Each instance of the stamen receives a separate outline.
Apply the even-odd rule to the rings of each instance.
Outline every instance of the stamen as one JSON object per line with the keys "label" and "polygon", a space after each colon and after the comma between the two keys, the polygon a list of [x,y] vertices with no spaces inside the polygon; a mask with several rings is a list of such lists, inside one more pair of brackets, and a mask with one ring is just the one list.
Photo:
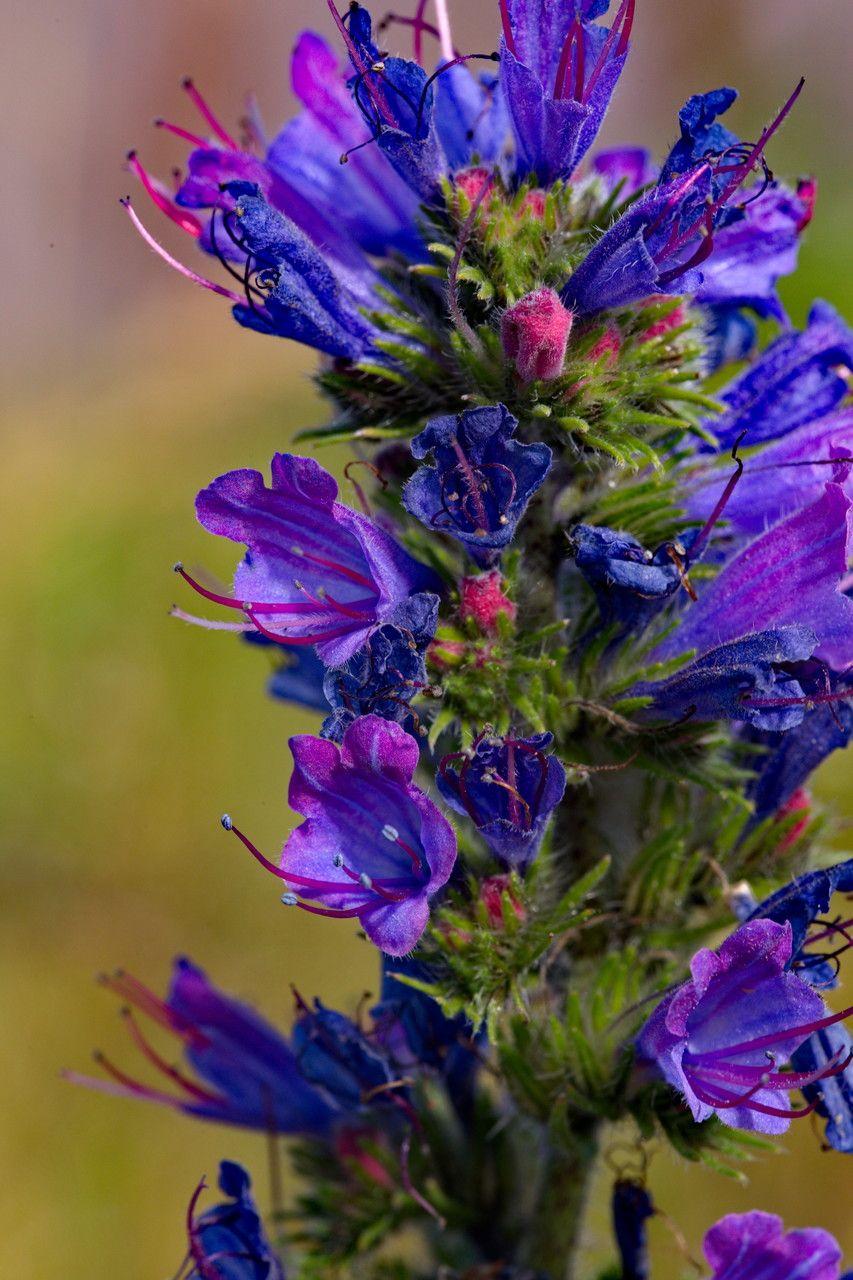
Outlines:
{"label": "stamen", "polygon": [[716,1110],[730,1109],[745,1106],[750,1110],[766,1115],[787,1119],[799,1119],[810,1115],[817,1107],[817,1099],[801,1109],[788,1109],[776,1107],[755,1101],[754,1096],[762,1086],[758,1085],[743,1095],[736,1097],[729,1096],[709,1085],[707,1092],[696,1082],[691,1074],[690,1081],[692,1089],[698,1099]]}
{"label": "stamen", "polygon": [[509,52],[516,56],[516,46],[509,15],[508,0],[499,0],[499,7],[504,39],[507,48]]}
{"label": "stamen", "polygon": [[336,0],[327,0],[328,7],[335,23],[343,39],[355,69],[364,79],[364,85],[379,115],[389,127],[394,127],[395,121],[382,91],[378,85],[367,78],[370,70],[362,58],[346,26],[337,9]]}
{"label": "stamen", "polygon": [[698,596],[689,579],[687,571],[687,566],[686,562],[679,553],[674,545],[670,544],[666,549],[667,554],[675,566],[679,576],[679,580],[681,585],[687,593],[689,597],[694,603],[698,601]]}
{"label": "stamen", "polygon": [[554,81],[554,97],[559,100],[566,96],[572,61],[572,51],[575,50],[574,67],[574,99],[578,102],[582,102],[583,94],[585,53],[583,28],[579,19],[575,17],[571,24],[563,45]]}
{"label": "stamen", "polygon": [[853,1015],[853,1005],[843,1010],[811,1023],[783,1029],[773,1033],[719,1049],[704,1051],[701,1056],[704,1061],[720,1059],[759,1049],[770,1048],[782,1042],[800,1037],[804,1038],[816,1032],[846,1019]]}
{"label": "stamen", "polygon": [[174,258],[146,229],[133,208],[129,196],[119,201],[126,210],[134,226],[143,239],[168,265],[193,282],[221,296],[238,305],[242,305],[244,300],[241,296],[229,289],[199,275]]}
{"label": "stamen", "polygon": [[193,133],[178,125],[159,117],[153,121],[154,127],[163,129],[199,148],[206,149],[209,145],[207,140],[194,133]]}
{"label": "stamen", "polygon": [[181,1106],[180,1101],[169,1094],[146,1086],[124,1073],[118,1068],[100,1051],[96,1051],[93,1056],[96,1063],[118,1084],[132,1093],[149,1100],[158,1101],[171,1106]]}
{"label": "stamen", "polygon": [[203,1102],[211,1103],[224,1108],[228,1106],[227,1099],[220,1095],[204,1088],[186,1076],[176,1067],[165,1061],[150,1044],[133,1016],[132,1011],[126,1008],[123,1012],[124,1019],[134,1042],[147,1060],[188,1094]]}
{"label": "stamen", "polygon": [[447,0],[435,0],[436,20],[439,32],[442,55],[449,63],[454,57],[454,48],[447,4]]}
{"label": "stamen", "polygon": [[691,548],[691,556],[695,558],[701,553],[708,541],[710,535],[723,513],[744,471],[744,464],[738,453],[739,448],[747,433],[746,429],[739,434],[732,447],[731,456],[736,465],[735,471],[729,479],[720,497],[707,520],[700,530]]}
{"label": "stamen", "polygon": [[182,81],[181,85],[201,115],[213,132],[225,145],[229,149],[233,151],[240,151],[239,145],[233,137],[224,128],[194,84],[193,80],[189,77],[185,77]]}
{"label": "stamen", "polygon": [[633,24],[635,11],[635,0],[623,0],[604,42],[583,93],[583,102],[587,103],[607,63],[618,33],[619,38],[614,57],[619,58],[626,52]]}
{"label": "stamen", "polygon": [[182,209],[170,198],[162,184],[149,175],[139,159],[135,150],[127,152],[127,162],[156,206],[184,231],[196,238],[201,237],[202,227],[199,219],[192,214]]}

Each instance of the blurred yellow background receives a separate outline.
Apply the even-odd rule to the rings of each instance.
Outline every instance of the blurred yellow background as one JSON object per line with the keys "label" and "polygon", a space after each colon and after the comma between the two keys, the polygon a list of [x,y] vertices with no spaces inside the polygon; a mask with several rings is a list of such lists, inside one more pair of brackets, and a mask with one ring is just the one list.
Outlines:
{"label": "blurred yellow background", "polygon": [[[166,1277],[183,1256],[182,1216],[189,1193],[223,1154],[247,1160],[266,1198],[264,1141],[126,1102],[88,1094],[59,1081],[62,1066],[86,1068],[94,1045],[128,1063],[116,1003],[91,980],[98,971],[122,965],[160,987],[174,953],[185,952],[281,1023],[289,1017],[289,983],[348,1008],[375,979],[375,957],[346,926],[281,909],[274,884],[224,837],[217,816],[226,808],[271,852],[286,833],[287,736],[316,726],[316,718],[264,699],[264,656],[222,635],[198,633],[166,616],[181,587],[168,570],[177,557],[229,576],[234,554],[195,527],[191,502],[198,487],[230,466],[260,465],[324,413],[306,380],[312,357],[298,349],[238,330],[217,300],[192,289],[149,255],[126,224],[116,198],[132,188],[121,159],[131,144],[162,174],[183,157],[147,123],[159,113],[190,123],[177,81],[190,71],[228,121],[238,117],[244,92],[256,87],[270,124],[288,110],[287,66],[293,35],[303,23],[331,32],[324,0],[128,0],[10,0],[4,25],[4,269],[2,512],[12,540],[2,560],[2,655],[5,759],[0,784],[4,924],[0,938],[0,987],[4,1017],[0,1274],[22,1280]],[[730,81],[745,91],[733,126],[753,135],[803,72],[807,92],[770,157],[779,173],[816,172],[821,188],[817,219],[803,247],[801,273],[784,291],[797,321],[815,293],[850,311],[850,41],[853,25],[849,0],[639,0],[634,55],[606,128],[605,141],[643,141],[660,154],[674,134],[676,109],[689,93]],[[763,1207],[780,1211],[791,1225],[823,1225],[836,1231],[853,1266],[849,1163],[822,1153],[807,1121],[752,1176],[748,1190],[659,1157],[652,1173],[659,1202],[682,1226],[695,1253],[704,1228],[726,1210]],[[492,0],[451,0],[459,45],[492,48],[496,24]],[[670,1280],[685,1268],[662,1225],[653,1226],[657,1280]],[[820,796],[843,800],[850,765],[838,758],[820,777]],[[590,1224],[590,1264],[607,1253],[606,1222],[599,1212]]]}

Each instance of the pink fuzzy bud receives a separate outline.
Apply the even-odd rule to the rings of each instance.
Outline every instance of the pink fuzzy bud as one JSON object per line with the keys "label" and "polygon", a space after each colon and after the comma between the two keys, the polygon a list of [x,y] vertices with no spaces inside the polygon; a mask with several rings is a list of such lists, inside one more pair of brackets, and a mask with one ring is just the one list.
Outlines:
{"label": "pink fuzzy bud", "polygon": [[481,884],[480,890],[481,900],[486,909],[490,924],[496,929],[503,929],[504,925],[503,904],[503,894],[509,893],[511,907],[517,918],[522,922],[526,917],[526,912],[522,904],[518,902],[512,893],[510,886],[510,875],[502,874],[486,878]]}
{"label": "pink fuzzy bud", "polygon": [[498,617],[504,613],[512,622],[516,615],[516,607],[503,592],[502,576],[499,570],[494,570],[481,575],[463,578],[460,585],[460,615],[463,620],[473,619],[481,631],[486,634],[492,634],[496,631]]}
{"label": "pink fuzzy bud", "polygon": [[493,179],[489,170],[481,167],[474,167],[458,172],[454,178],[455,188],[463,193],[472,204],[479,198],[485,186],[486,192],[484,199],[490,194],[494,187]]}
{"label": "pink fuzzy bud", "polygon": [[516,369],[523,382],[554,379],[562,373],[567,344],[574,317],[551,288],[544,287],[531,292],[504,313],[501,325],[501,337],[505,354],[515,362]]}

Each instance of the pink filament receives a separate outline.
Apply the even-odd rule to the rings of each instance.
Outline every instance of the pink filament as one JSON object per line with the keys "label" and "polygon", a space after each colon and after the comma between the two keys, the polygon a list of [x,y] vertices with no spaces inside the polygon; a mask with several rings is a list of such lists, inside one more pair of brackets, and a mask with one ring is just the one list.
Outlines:
{"label": "pink filament", "polygon": [[182,86],[199,112],[214,134],[232,151],[240,151],[239,143],[227,132],[196,87],[190,77],[186,77],[182,82]]}
{"label": "pink filament", "polygon": [[246,302],[242,296],[227,288],[201,276],[174,258],[148,231],[138,217],[128,197],[119,201],[127,212],[135,228],[143,239],[163,260],[180,274],[197,284],[225,298],[235,304],[242,305]]}
{"label": "pink filament", "polygon": [[156,206],[184,231],[196,238],[201,237],[202,227],[199,219],[192,214],[180,208],[170,197],[160,183],[149,175],[139,159],[135,151],[130,151],[127,157],[128,163],[133,171]]}
{"label": "pink filament", "polygon": [[189,131],[180,126],[161,118],[157,118],[154,122],[155,127],[164,129],[176,136],[192,144],[197,147],[204,148],[208,148],[208,141],[200,136]]}

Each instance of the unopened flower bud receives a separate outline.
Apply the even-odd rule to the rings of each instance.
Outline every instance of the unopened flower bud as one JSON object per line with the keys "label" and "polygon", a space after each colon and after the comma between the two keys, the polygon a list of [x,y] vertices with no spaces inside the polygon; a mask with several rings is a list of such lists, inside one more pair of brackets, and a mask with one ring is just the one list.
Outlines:
{"label": "unopened flower bud", "polygon": [[460,584],[460,617],[465,621],[472,619],[481,631],[487,634],[495,634],[499,616],[506,615],[512,622],[516,616],[516,605],[504,594],[502,575],[498,569],[480,575],[463,578]]}
{"label": "unopened flower bud", "polygon": [[501,336],[504,352],[512,360],[522,381],[552,380],[562,373],[568,339],[571,331],[573,316],[552,289],[544,287],[531,292],[504,313],[501,324]]}

